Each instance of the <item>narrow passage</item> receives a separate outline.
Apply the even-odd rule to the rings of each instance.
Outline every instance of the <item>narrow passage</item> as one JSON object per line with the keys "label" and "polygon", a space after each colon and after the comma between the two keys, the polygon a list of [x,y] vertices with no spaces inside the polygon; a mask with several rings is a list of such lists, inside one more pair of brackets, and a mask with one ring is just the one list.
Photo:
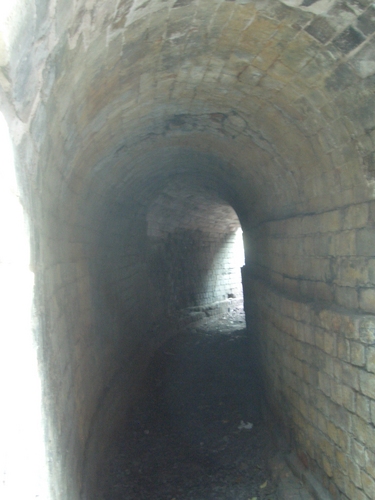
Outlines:
{"label": "narrow passage", "polygon": [[239,500],[275,498],[275,490],[267,465],[276,450],[271,433],[262,420],[259,385],[251,367],[251,350],[245,328],[243,313],[237,312],[218,322],[209,322],[199,328],[174,338],[160,348],[151,362],[147,376],[145,392],[131,412],[129,429],[118,440],[105,467],[99,497],[104,500],[128,499],[209,500],[234,499]]}

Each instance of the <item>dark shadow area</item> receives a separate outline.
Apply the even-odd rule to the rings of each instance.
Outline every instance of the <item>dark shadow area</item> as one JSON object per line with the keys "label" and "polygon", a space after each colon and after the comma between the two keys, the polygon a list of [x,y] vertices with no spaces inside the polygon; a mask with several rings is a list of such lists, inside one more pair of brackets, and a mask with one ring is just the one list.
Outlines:
{"label": "dark shadow area", "polygon": [[103,468],[99,498],[103,500],[132,499],[209,500],[232,499],[240,500],[273,498],[274,489],[268,469],[268,462],[275,453],[276,449],[272,436],[262,417],[261,406],[261,389],[253,369],[251,343],[246,331],[243,312],[240,308],[227,314],[225,318],[207,321],[204,325],[179,335],[170,340],[157,351],[150,364],[145,381],[144,391],[130,412],[127,427],[117,438],[107,462]]}

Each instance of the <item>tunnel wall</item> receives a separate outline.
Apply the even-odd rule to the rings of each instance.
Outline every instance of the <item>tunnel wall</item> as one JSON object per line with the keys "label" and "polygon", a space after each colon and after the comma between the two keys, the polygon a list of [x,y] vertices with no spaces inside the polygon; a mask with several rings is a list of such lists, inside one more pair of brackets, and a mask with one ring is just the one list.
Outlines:
{"label": "tunnel wall", "polygon": [[319,214],[312,214],[262,224],[258,229],[259,249],[252,271],[249,291],[256,304],[258,327],[258,340],[264,369],[267,399],[273,410],[283,424],[294,445],[305,453],[304,463],[317,472],[336,499],[343,493],[349,498],[363,498],[363,490],[370,498],[375,490],[374,473],[375,434],[373,428],[375,421],[374,385],[375,361],[375,343],[374,256],[375,240],[374,233],[374,205],[373,201]]}
{"label": "tunnel wall", "polygon": [[[91,498],[94,493],[98,466],[107,452],[116,430],[126,422],[127,410],[139,391],[148,361],[153,352],[171,333],[171,320],[164,309],[165,299],[158,283],[152,280],[144,218],[134,213],[123,222],[122,214],[112,213],[102,225],[100,215],[91,223],[80,203],[80,193],[77,189],[77,183],[62,182],[66,204],[53,211],[48,196],[41,199],[33,214],[34,221],[33,264],[43,262],[43,266],[37,267],[36,298],[43,334],[41,361],[45,376],[44,398],[47,415],[47,431],[53,492],[58,498]],[[119,229],[119,217],[122,221]]]}
{"label": "tunnel wall", "polygon": [[[134,181],[137,177],[161,186],[189,149],[190,163],[184,166],[195,177],[199,170],[228,187],[225,194],[258,244],[250,259],[258,263],[247,287],[259,310],[264,372],[273,401],[285,401],[279,413],[295,431],[299,444],[333,481],[342,498],[372,498],[374,476],[369,465],[374,448],[369,435],[374,429],[372,310],[372,220],[372,206],[360,203],[374,198],[374,8],[370,0],[342,2],[263,1],[117,1],[115,8],[113,1],[25,1],[9,54],[1,50],[1,95],[17,152],[22,199],[31,221],[37,309],[41,327],[41,367],[44,374],[47,433],[54,498],[77,499],[83,482],[92,478],[96,459],[136,388],[150,349],[163,339],[156,327],[165,308],[149,274],[144,204],[151,194]],[[349,423],[350,447],[344,451],[328,433],[331,423],[343,430],[329,413],[319,411],[322,429],[313,427],[328,443],[324,451],[297,431],[310,420],[301,420],[297,401],[307,401],[302,388],[287,397],[290,386],[276,385],[298,369],[280,362],[282,352],[313,345],[310,354],[324,356],[326,371],[313,360],[295,359],[295,366],[312,369],[311,387],[335,404],[336,382],[357,401],[354,408],[333,406]],[[283,326],[285,343],[276,357],[275,323]],[[354,387],[330,368],[338,364],[353,373]],[[359,324],[361,311],[369,327],[356,326],[346,333],[347,316]],[[190,151],[204,151],[213,161],[197,161]],[[321,310],[336,318],[323,326]],[[141,148],[150,151],[136,163],[132,162]],[[311,345],[303,340],[305,333],[318,336]],[[155,161],[156,150],[168,147],[167,153]],[[129,216],[137,221],[138,227],[128,227]],[[176,155],[171,150],[175,146],[186,149]],[[123,382],[127,392],[117,400]],[[310,311],[304,321],[297,311]],[[331,470],[324,463],[331,456]]]}

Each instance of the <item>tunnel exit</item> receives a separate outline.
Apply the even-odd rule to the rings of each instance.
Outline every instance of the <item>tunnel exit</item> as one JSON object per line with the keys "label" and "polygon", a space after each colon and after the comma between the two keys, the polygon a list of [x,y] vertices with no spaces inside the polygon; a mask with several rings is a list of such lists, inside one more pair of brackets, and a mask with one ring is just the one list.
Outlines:
{"label": "tunnel exit", "polygon": [[241,268],[244,264],[244,251],[241,226],[237,214],[216,186],[203,181],[193,173],[191,176],[176,176],[168,181],[162,191],[150,205],[147,217],[147,233],[151,255],[150,275],[154,285],[155,292],[163,306],[166,314],[192,323],[210,317],[218,317],[234,309],[243,311],[243,296]]}

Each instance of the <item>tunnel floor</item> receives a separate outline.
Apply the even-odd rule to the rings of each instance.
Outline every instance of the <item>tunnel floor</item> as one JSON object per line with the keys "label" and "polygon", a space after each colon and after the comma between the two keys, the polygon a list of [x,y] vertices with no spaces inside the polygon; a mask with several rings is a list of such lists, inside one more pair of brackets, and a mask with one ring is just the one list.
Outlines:
{"label": "tunnel floor", "polygon": [[236,311],[220,321],[208,321],[205,325],[170,340],[155,355],[149,367],[145,392],[131,411],[128,428],[119,436],[103,469],[98,498],[102,500],[130,499],[201,500],[247,500],[278,499],[269,464],[278,451],[272,432],[262,418],[259,383],[251,367],[251,346],[245,330],[244,317],[242,311]]}

